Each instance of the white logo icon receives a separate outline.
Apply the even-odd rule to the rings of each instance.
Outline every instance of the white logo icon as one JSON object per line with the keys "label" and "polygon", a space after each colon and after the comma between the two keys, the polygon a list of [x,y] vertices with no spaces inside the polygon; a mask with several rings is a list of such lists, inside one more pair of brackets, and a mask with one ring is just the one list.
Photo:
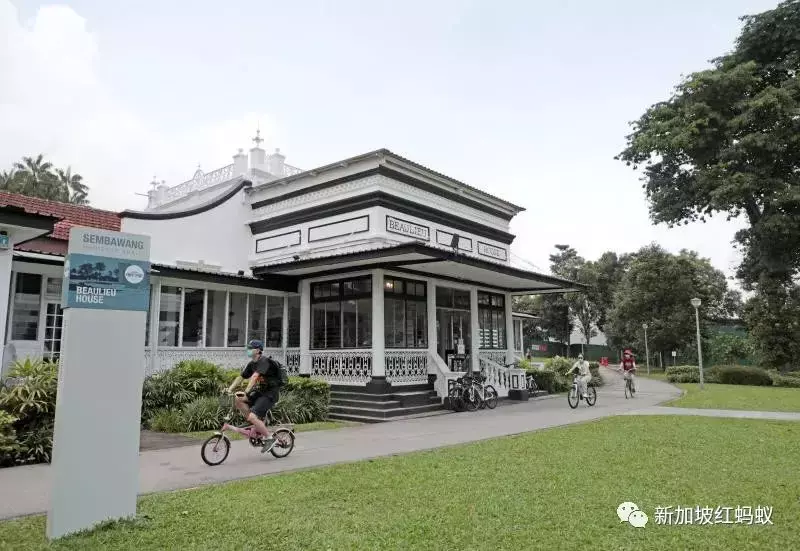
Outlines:
{"label": "white logo icon", "polygon": [[620,519],[620,522],[628,522],[633,526],[639,528],[645,527],[648,521],[648,517],[634,502],[624,502],[617,507],[617,514]]}
{"label": "white logo icon", "polygon": [[135,265],[131,265],[124,271],[124,276],[127,281],[132,284],[137,284],[141,282],[144,278],[144,273],[141,267]]}

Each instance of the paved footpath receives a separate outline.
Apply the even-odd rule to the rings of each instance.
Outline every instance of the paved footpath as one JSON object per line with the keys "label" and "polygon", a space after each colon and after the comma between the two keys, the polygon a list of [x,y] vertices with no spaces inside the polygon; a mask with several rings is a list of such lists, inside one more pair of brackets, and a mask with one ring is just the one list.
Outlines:
{"label": "paved footpath", "polygon": [[[200,457],[200,442],[191,446],[140,452],[139,494],[189,488],[232,480],[430,449],[526,432],[622,414],[652,413],[658,404],[678,397],[682,393],[679,389],[661,381],[638,379],[636,399],[624,399],[622,380],[616,372],[603,370],[607,385],[599,389],[597,405],[589,408],[583,401],[576,410],[569,409],[564,395],[542,398],[492,410],[443,415],[392,422],[297,434],[296,447],[290,457],[279,460],[251,448],[247,441],[233,441],[229,457],[223,465],[212,467],[205,466]],[[0,469],[0,519],[45,512],[48,508],[51,473],[48,464]]]}

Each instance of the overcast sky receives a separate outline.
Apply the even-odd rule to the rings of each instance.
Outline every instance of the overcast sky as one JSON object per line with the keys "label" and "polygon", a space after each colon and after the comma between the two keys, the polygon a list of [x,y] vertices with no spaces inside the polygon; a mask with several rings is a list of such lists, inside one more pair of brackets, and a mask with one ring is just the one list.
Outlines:
{"label": "overcast sky", "polygon": [[721,220],[679,229],[651,226],[638,175],[613,158],[623,147],[629,124],[652,103],[666,99],[681,75],[707,67],[708,60],[730,49],[741,25],[737,17],[774,8],[777,0],[610,0],[510,1],[432,0],[235,1],[78,0],[52,4],[30,0],[0,1],[0,170],[24,155],[43,153],[57,165],[71,164],[90,184],[92,205],[107,209],[143,208],[146,200],[133,194],[146,192],[154,175],[172,185],[189,179],[199,163],[205,171],[230,163],[238,147],[248,149],[258,123],[268,151],[279,146],[291,165],[310,168],[382,147],[528,208],[512,222],[513,253],[546,270],[554,243],[568,243],[589,259],[607,250],[632,251],[655,240],[673,251],[692,247],[728,273],[738,260],[730,244],[736,225]]}

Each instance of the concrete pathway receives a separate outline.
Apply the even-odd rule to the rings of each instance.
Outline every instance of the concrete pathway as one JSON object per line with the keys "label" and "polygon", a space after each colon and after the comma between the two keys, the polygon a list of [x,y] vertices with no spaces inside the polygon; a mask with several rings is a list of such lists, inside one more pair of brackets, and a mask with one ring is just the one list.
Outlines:
{"label": "concrete pathway", "polygon": [[[637,379],[638,390],[635,399],[625,399],[622,381],[617,372],[603,369],[607,385],[599,389],[597,404],[590,408],[583,401],[576,410],[569,409],[564,395],[534,400],[496,409],[445,415],[331,430],[297,434],[296,446],[290,457],[279,460],[252,448],[246,441],[233,441],[229,457],[223,465],[212,467],[205,466],[200,457],[200,445],[140,452],[140,494],[189,488],[232,480],[430,449],[516,434],[623,414],[652,413],[659,410],[675,410],[680,408],[659,408],[655,406],[681,396],[680,389],[659,380]],[[0,519],[44,512],[48,510],[51,473],[48,464],[0,469]],[[704,414],[710,410],[696,410]]]}

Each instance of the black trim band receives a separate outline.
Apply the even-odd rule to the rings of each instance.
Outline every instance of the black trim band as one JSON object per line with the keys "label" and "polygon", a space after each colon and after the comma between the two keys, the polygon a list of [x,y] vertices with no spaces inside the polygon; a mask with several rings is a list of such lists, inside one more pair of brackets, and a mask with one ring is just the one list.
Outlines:
{"label": "black trim band", "polygon": [[475,201],[469,199],[459,194],[448,191],[413,177],[381,165],[381,166],[318,184],[252,203],[252,208],[255,209],[297,197],[327,189],[341,184],[375,175],[382,175],[422,190],[502,219],[508,221],[512,219],[514,215],[497,210]]}
{"label": "black trim band", "polygon": [[146,220],[166,220],[182,218],[200,214],[213,209],[227,201],[239,193],[243,189],[252,187],[252,181],[243,179],[225,194],[197,207],[185,211],[165,212],[146,212],[127,210],[120,213],[121,218],[128,218]]}
{"label": "black trim band", "polygon": [[[63,218],[59,217],[26,212],[23,208],[17,207],[13,205],[0,206],[0,225],[6,225],[34,229],[53,233],[55,224]],[[17,245],[22,243],[15,243],[12,245]]]}
{"label": "black trim band", "polygon": [[379,206],[411,216],[420,218],[474,234],[506,244],[511,244],[516,236],[509,233],[476,223],[466,219],[383,192],[379,191],[329,203],[250,223],[251,233],[259,234],[307,222]]}

